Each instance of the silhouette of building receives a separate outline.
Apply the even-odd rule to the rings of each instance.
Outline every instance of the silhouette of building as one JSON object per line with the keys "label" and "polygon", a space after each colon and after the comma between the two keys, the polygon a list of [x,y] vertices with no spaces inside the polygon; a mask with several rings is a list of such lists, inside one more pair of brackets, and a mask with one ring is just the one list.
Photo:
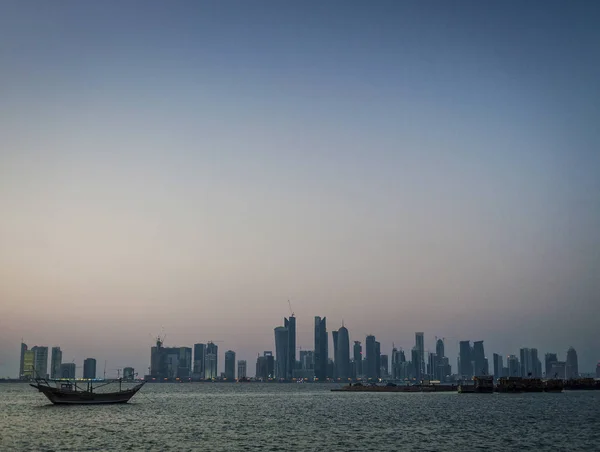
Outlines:
{"label": "silhouette of building", "polygon": [[391,368],[391,375],[392,379],[396,380],[397,379],[401,379],[402,365],[405,361],[405,356],[403,351],[399,350],[394,347],[392,351],[391,361],[392,359]]}
{"label": "silhouette of building", "polygon": [[367,379],[376,379],[378,375],[377,367],[376,348],[376,339],[374,335],[367,336],[365,341],[366,353],[366,364],[365,375]]}
{"label": "silhouette of building", "polygon": [[360,341],[354,341],[353,351],[354,371],[354,378],[358,379],[363,376],[363,365],[362,346]]}
{"label": "silhouette of building", "polygon": [[424,336],[424,332],[415,332],[415,347],[418,353],[419,358],[418,362],[419,370],[419,375],[423,376],[425,372],[425,359]]}
{"label": "silhouette of building", "polygon": [[382,354],[380,356],[380,377],[383,378],[389,378],[390,374],[389,369],[389,359],[388,355]]}
{"label": "silhouette of building", "polygon": [[509,355],[507,358],[507,363],[508,377],[517,377],[521,376],[520,372],[520,368],[519,359],[514,355]]}
{"label": "silhouette of building", "polygon": [[551,363],[550,374],[547,378],[554,379],[560,379],[562,380],[567,379],[567,365],[565,361],[556,361]]}
{"label": "silhouette of building", "polygon": [[412,369],[411,376],[418,384],[423,379],[422,368],[420,361],[420,352],[415,346],[411,351],[411,365]]}
{"label": "silhouette of building", "polygon": [[216,379],[218,376],[218,346],[214,342],[210,341],[206,344],[205,367],[205,373],[206,379]]}
{"label": "silhouette of building", "polygon": [[596,378],[599,378],[600,380],[600,362],[599,362],[596,367]]}
{"label": "silhouette of building", "polygon": [[538,352],[536,348],[520,348],[520,373],[523,378],[541,378],[541,363],[538,357]]}
{"label": "silhouette of building", "polygon": [[62,363],[61,365],[60,378],[64,378],[73,379],[76,377],[76,368],[75,363]]}
{"label": "silhouette of building", "polygon": [[238,380],[240,380],[248,377],[247,372],[246,360],[242,359],[241,358],[238,362]]}
{"label": "silhouette of building", "polygon": [[293,313],[289,318],[284,318],[284,325],[288,330],[288,347],[287,345],[288,362],[286,368],[286,374],[285,378],[289,380],[293,378],[296,367],[296,319]]}
{"label": "silhouette of building", "polygon": [[471,351],[470,341],[460,341],[459,346],[459,374],[462,379],[470,379],[473,375],[473,369]]}
{"label": "silhouette of building", "polygon": [[487,368],[483,341],[475,341],[473,344],[473,353],[470,359],[474,362],[473,375],[488,375],[488,370]]}
{"label": "silhouette of building", "polygon": [[84,360],[83,371],[83,378],[86,379],[95,379],[96,377],[96,360],[93,358],[87,358]]}
{"label": "silhouette of building", "polygon": [[236,356],[235,351],[229,350],[225,352],[225,378],[228,380],[235,380],[235,374]]}
{"label": "silhouette of building", "polygon": [[350,370],[350,353],[349,334],[347,329],[343,325],[335,334],[336,339],[334,343],[335,377],[342,379],[348,379],[352,377]]}
{"label": "silhouette of building", "polygon": [[546,353],[545,356],[545,377],[548,378],[554,378],[552,372],[552,364],[558,361],[557,354],[555,353]]}
{"label": "silhouette of building", "polygon": [[205,362],[206,348],[206,344],[198,343],[194,344],[193,351],[193,361],[192,378],[196,380],[201,380],[205,379]]}
{"label": "silhouette of building", "polygon": [[274,378],[274,359],[272,351],[264,351],[263,356],[257,356],[256,371],[255,377],[265,381],[271,378]]}
{"label": "silhouette of building", "polygon": [[25,354],[28,350],[28,348],[26,344],[22,342],[21,344],[20,351],[20,357],[19,374],[19,378],[22,379],[24,378],[24,368]]}
{"label": "silhouette of building", "polygon": [[328,362],[328,337],[326,327],[326,317],[322,318],[317,316],[315,317],[314,338],[314,360],[315,376],[318,380],[323,381],[327,380]]}
{"label": "silhouette of building", "polygon": [[36,377],[43,378],[48,378],[48,373],[47,369],[48,365],[48,347],[44,346],[34,346],[31,350],[33,351],[35,356],[34,361],[34,372]]}
{"label": "silhouette of building", "polygon": [[62,361],[62,352],[60,347],[52,347],[51,356],[51,370],[50,374],[52,379],[60,378],[60,372]]}
{"label": "silhouette of building", "polygon": [[276,355],[275,362],[276,370],[275,374],[278,379],[287,379],[289,374],[288,368],[289,362],[289,330],[285,327],[280,326],[274,329],[275,339],[275,349]]}
{"label": "silhouette of building", "polygon": [[440,358],[446,357],[445,356],[445,345],[442,339],[441,338],[436,340],[436,355]]}
{"label": "silhouette of building", "polygon": [[578,360],[577,353],[573,347],[570,347],[567,352],[566,363],[566,378],[568,379],[579,378],[578,364]]}
{"label": "silhouette of building", "polygon": [[377,375],[376,376],[377,378],[381,378],[381,355],[380,342],[376,341],[375,342],[375,358],[376,362],[375,366]]}
{"label": "silhouette of building", "polygon": [[497,379],[503,377],[504,375],[503,359],[501,355],[494,353],[493,356],[493,361],[494,377]]}

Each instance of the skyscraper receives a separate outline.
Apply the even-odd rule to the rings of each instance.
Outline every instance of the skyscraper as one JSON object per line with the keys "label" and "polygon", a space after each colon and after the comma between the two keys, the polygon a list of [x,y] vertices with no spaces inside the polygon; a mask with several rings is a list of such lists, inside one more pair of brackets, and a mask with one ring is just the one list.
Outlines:
{"label": "skyscraper", "polygon": [[28,380],[37,377],[35,373],[35,350],[27,350],[24,352],[23,363],[23,370],[22,379]]}
{"label": "skyscraper", "polygon": [[471,359],[474,363],[473,375],[485,375],[488,373],[486,368],[485,355],[483,341],[475,341],[473,345],[473,355]]}
{"label": "skyscraper", "polygon": [[437,339],[436,344],[436,355],[440,358],[441,358],[445,357],[445,345],[442,339]]}
{"label": "skyscraper", "polygon": [[36,377],[43,378],[48,378],[48,374],[47,370],[48,364],[48,347],[44,346],[33,346],[32,350],[35,356],[34,361],[34,373]]}
{"label": "skyscraper", "polygon": [[247,378],[247,364],[246,360],[238,360],[237,364],[238,368],[238,374],[237,376],[238,380],[244,379]]}
{"label": "skyscraper", "polygon": [[379,341],[375,341],[375,364],[376,376],[377,378],[381,378],[381,352],[380,343]]}
{"label": "skyscraper", "polygon": [[289,360],[289,330],[285,327],[281,326],[274,329],[275,339],[275,348],[276,356],[275,360],[276,370],[276,377],[279,379],[287,379],[289,374],[288,370]]}
{"label": "skyscraper", "polygon": [[60,378],[60,372],[62,361],[62,352],[60,347],[52,347],[51,358],[51,379]]}
{"label": "skyscraper", "polygon": [[317,316],[315,317],[314,338],[314,360],[315,376],[318,380],[323,381],[327,380],[328,349],[328,340],[326,326],[326,318],[321,318]]}
{"label": "skyscraper", "polygon": [[514,355],[509,355],[507,358],[507,363],[508,377],[517,377],[521,376],[520,373],[520,368],[519,359]]}
{"label": "skyscraper", "polygon": [[381,378],[389,378],[390,373],[389,370],[389,356],[381,353],[380,358],[380,374]]}
{"label": "skyscraper", "polygon": [[216,379],[218,376],[218,346],[211,341],[207,343],[206,347],[205,364],[205,373],[206,379]]}
{"label": "skyscraper", "polygon": [[350,353],[349,334],[347,329],[343,325],[337,332],[337,341],[334,358],[337,378],[346,379],[351,378],[350,371]]}
{"label": "skyscraper", "polygon": [[541,363],[539,362],[537,349],[533,348],[520,348],[520,373],[523,378],[541,378]]}
{"label": "skyscraper", "polygon": [[202,343],[197,343],[199,344],[194,344],[193,369],[193,378],[197,380],[201,380],[205,379],[205,365],[206,345]]}
{"label": "skyscraper", "polygon": [[[334,361],[337,357],[338,351],[338,331],[334,330],[332,331],[333,349],[333,353]],[[334,366],[333,378],[338,378],[337,369],[337,361],[336,363],[335,361]]]}
{"label": "skyscraper", "polygon": [[366,349],[366,368],[364,372],[367,379],[377,379],[377,372],[376,367],[377,363],[376,356],[376,341],[375,336],[371,335],[366,337],[365,345]]}
{"label": "skyscraper", "polygon": [[292,379],[294,375],[294,371],[296,367],[296,319],[293,313],[289,318],[284,318],[284,325],[288,330],[288,362],[286,370],[287,374],[285,378]]}
{"label": "skyscraper", "polygon": [[424,332],[415,332],[415,347],[418,352],[419,358],[419,363],[420,369],[419,371],[420,375],[423,375],[425,370],[425,360],[424,337]]}
{"label": "skyscraper", "polygon": [[422,379],[423,375],[422,374],[422,367],[420,364],[420,351],[415,346],[411,351],[412,376],[418,384]]}
{"label": "skyscraper", "polygon": [[567,352],[566,361],[566,379],[573,379],[579,377],[578,366],[578,360],[577,353],[573,347],[570,347]]}
{"label": "skyscraper", "polygon": [[28,348],[26,344],[25,343],[21,343],[20,357],[19,374],[19,378],[24,378],[24,368],[25,352],[27,352]]}
{"label": "skyscraper", "polygon": [[503,371],[503,360],[502,356],[494,352],[493,357],[493,362],[494,376],[496,379],[500,378],[504,376]]}
{"label": "skyscraper", "polygon": [[354,367],[355,373],[354,378],[360,378],[363,376],[362,361],[363,361],[362,354],[362,346],[360,341],[354,341],[353,352]]}
{"label": "skyscraper", "polygon": [[558,362],[557,354],[555,353],[546,353],[545,356],[545,377],[548,378],[553,378],[552,371],[552,364],[556,362]]}
{"label": "skyscraper", "polygon": [[235,374],[236,356],[235,352],[231,350],[225,351],[225,378],[232,381],[235,380]]}
{"label": "skyscraper", "polygon": [[96,377],[96,360],[93,358],[88,358],[84,360],[83,373],[83,378],[86,379],[95,379]]}
{"label": "skyscraper", "polygon": [[459,346],[459,360],[460,364],[459,371],[460,377],[464,379],[470,379],[473,375],[473,369],[472,362],[470,341],[460,341]]}

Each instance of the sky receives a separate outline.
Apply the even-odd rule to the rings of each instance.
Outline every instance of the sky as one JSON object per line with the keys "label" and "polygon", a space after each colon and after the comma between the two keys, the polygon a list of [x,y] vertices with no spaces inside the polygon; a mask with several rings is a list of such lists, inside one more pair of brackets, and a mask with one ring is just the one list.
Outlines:
{"label": "sky", "polygon": [[191,346],[194,342],[219,341],[221,370],[224,350],[234,349],[253,375],[256,353],[274,349],[274,330],[290,312],[288,298],[298,320],[298,346],[312,350],[314,316],[326,316],[329,332],[345,323],[353,341],[374,333],[388,354],[393,344],[411,350],[415,331],[425,331],[425,348],[434,350],[435,337],[443,337],[454,369],[458,340],[484,340],[486,353],[517,354],[520,347],[534,347],[564,359],[569,345],[578,350],[580,370],[591,372],[600,358],[600,126],[600,4],[592,1],[418,1],[149,1],[57,2],[8,0],[0,2],[0,377],[17,375],[21,337],[29,345],[61,346],[65,363],[93,356],[108,373],[131,364],[141,375],[147,371],[154,336],[166,333],[166,346]]}

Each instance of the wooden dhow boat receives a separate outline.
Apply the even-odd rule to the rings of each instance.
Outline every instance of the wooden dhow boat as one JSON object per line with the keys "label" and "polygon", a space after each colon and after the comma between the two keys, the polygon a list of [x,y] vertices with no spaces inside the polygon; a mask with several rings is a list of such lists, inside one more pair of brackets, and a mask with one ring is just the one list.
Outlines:
{"label": "wooden dhow boat", "polygon": [[[36,379],[34,384],[29,384],[43,394],[54,404],[103,404],[126,403],[141,389],[145,382],[142,382],[130,388],[123,388],[123,379],[113,380],[103,380],[97,381],[89,380],[82,382],[74,380],[56,380]],[[118,383],[119,386],[117,391],[104,391],[96,392],[97,389]],[[77,383],[82,383],[86,386],[82,386]],[[54,386],[50,383],[55,382]]]}

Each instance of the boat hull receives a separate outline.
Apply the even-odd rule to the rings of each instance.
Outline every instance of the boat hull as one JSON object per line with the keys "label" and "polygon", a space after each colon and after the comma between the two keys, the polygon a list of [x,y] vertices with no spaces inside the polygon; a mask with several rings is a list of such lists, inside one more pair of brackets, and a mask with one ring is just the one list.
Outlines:
{"label": "boat hull", "polygon": [[143,385],[142,383],[131,389],[112,393],[96,393],[81,391],[62,391],[58,389],[43,385],[37,384],[31,384],[31,386],[37,389],[45,395],[53,404],[62,405],[75,405],[110,404],[127,403],[139,390]]}

